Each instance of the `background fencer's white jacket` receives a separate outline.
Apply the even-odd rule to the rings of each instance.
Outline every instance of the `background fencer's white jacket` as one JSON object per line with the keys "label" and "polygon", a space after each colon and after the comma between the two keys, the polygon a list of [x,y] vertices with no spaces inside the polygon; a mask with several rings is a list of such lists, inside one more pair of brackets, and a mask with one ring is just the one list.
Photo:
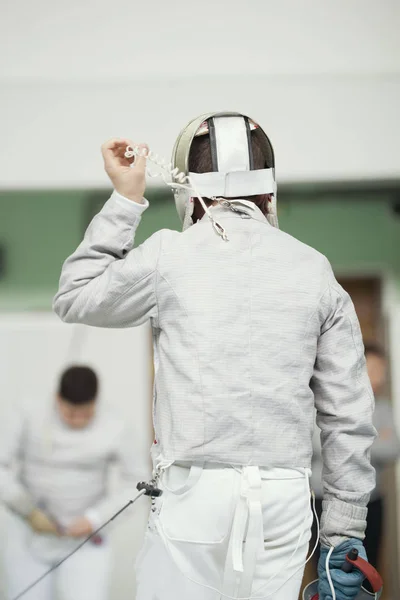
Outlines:
{"label": "background fencer's white jacket", "polygon": [[208,462],[278,467],[311,467],[314,405],[323,442],[325,503],[322,524],[322,540],[334,542],[343,536],[363,537],[367,502],[374,485],[374,471],[370,464],[369,450],[376,434],[372,423],[373,397],[366,371],[360,328],[351,299],[336,281],[327,259],[315,250],[270,225],[258,207],[241,214],[219,205],[211,209],[216,219],[225,227],[229,239],[226,243],[217,235],[206,217],[183,233],[167,230],[158,231],[139,247],[132,249],[135,230],[148,203],[140,204],[127,200],[115,192],[89,226],[83,242],[63,266],[59,289],[53,308],[64,321],[106,327],[129,327],[141,324],[150,319],[153,331],[155,360],[155,429],[160,452],[167,461]]}
{"label": "background fencer's white jacket", "polygon": [[[47,403],[23,402],[18,408],[10,407],[7,417],[0,423],[0,500],[15,512],[25,516],[34,508],[40,508],[65,528],[76,518],[86,516],[96,529],[107,520],[135,495],[138,474],[136,458],[132,450],[131,435],[126,429],[123,421],[99,406],[96,415],[90,424],[84,429],[72,429],[62,422],[53,402]],[[111,465],[116,463],[120,470],[119,485],[111,492],[109,488],[110,470]]]}

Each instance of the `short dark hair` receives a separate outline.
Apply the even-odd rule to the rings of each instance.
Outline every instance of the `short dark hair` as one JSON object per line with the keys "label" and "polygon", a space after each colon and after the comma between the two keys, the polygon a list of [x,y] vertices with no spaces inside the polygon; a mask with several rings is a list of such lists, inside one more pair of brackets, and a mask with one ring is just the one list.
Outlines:
{"label": "short dark hair", "polygon": [[64,371],[61,377],[59,387],[59,396],[68,403],[75,405],[82,405],[90,403],[96,399],[98,388],[98,379],[96,374],[90,367],[84,366],[73,366]]}
{"label": "short dark hair", "polygon": [[366,342],[364,348],[364,350],[365,356],[370,355],[368,354],[377,356],[382,359],[386,359],[386,355],[384,350],[378,343],[374,342]]}
{"label": "short dark hair", "polygon": [[[207,173],[213,171],[212,158],[209,134],[194,137],[191,145],[189,155],[189,171],[196,173]],[[263,169],[272,166],[267,164],[262,148],[262,143],[261,138],[262,134],[258,129],[251,131],[251,141],[254,169]],[[272,194],[262,194],[250,196],[240,198],[254,202],[265,215],[268,213],[268,205],[271,200]],[[194,222],[203,216],[204,211],[198,201],[196,201],[193,217]],[[208,198],[203,198],[207,206],[213,202]]]}

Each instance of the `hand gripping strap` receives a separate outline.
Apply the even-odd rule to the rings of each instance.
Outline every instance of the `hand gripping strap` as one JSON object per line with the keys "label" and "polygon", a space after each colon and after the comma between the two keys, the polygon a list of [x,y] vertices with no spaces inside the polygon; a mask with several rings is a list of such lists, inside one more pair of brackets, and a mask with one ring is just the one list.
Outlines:
{"label": "hand gripping strap", "polygon": [[[373,596],[362,588],[363,591],[370,597],[378,600],[381,594],[383,586],[383,580],[379,574],[373,566],[362,558],[358,557],[353,561],[348,555],[346,558],[346,562],[351,564],[361,572],[371,585],[375,595]],[[303,598],[309,598],[306,590],[318,585],[318,581],[315,581],[304,590]],[[309,600],[319,600],[319,594],[315,593]]]}

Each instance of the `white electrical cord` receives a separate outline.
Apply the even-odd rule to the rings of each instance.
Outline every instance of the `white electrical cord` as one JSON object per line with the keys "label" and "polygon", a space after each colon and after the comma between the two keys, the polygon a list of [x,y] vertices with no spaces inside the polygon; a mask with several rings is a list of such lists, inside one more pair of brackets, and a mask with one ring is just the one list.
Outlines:
{"label": "white electrical cord", "polygon": [[[153,178],[161,176],[164,182],[173,189],[183,188],[191,191],[195,194],[211,222],[214,229],[217,233],[224,241],[228,241],[228,237],[222,225],[215,220],[211,212],[205,203],[201,195],[199,194],[189,176],[179,171],[179,169],[173,167],[172,163],[168,163],[158,155],[144,147],[136,146],[127,146],[125,153],[125,158],[143,157],[155,164],[160,169],[160,173],[152,173],[147,167],[147,172],[148,176]],[[166,178],[167,175],[172,178],[172,182],[168,181]]]}
{"label": "white electrical cord", "polygon": [[336,596],[331,576],[330,572],[329,563],[333,550],[334,552],[334,547],[332,546],[329,551],[326,558],[326,562],[325,564],[327,576],[332,596],[332,600],[336,600]]}

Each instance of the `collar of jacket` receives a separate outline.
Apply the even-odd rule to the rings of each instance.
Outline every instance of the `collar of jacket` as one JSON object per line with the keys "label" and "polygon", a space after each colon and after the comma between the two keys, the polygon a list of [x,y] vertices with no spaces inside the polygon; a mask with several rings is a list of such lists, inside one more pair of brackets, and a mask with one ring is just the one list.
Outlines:
{"label": "collar of jacket", "polygon": [[[234,209],[228,207],[220,204],[208,207],[215,220],[217,220],[221,217],[224,219],[249,219],[249,218],[257,220],[271,227],[271,226],[266,217],[256,205],[250,201],[240,200],[235,207],[234,201],[232,201]],[[208,222],[207,214],[205,214],[199,222]]]}

